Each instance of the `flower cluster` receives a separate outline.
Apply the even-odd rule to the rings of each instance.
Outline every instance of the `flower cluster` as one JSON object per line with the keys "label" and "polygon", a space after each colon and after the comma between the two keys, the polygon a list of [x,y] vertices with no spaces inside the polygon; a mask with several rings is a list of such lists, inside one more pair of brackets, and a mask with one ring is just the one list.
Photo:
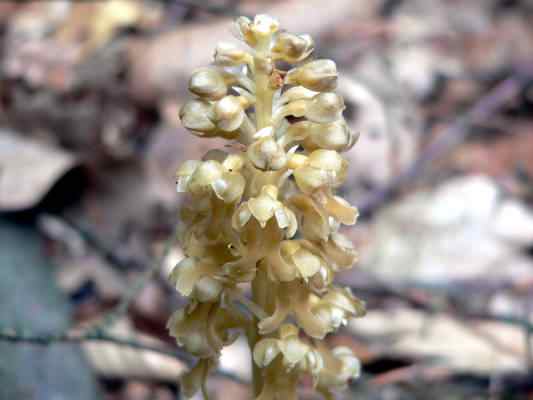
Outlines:
{"label": "flower cluster", "polygon": [[[345,107],[342,97],[335,93],[337,74],[335,63],[324,59],[307,60],[315,47],[310,36],[281,32],[275,19],[259,14],[252,20],[242,16],[235,21],[239,44],[221,43],[216,48],[213,65],[193,71],[188,86],[194,97],[181,108],[180,117],[184,126],[199,137],[220,137],[241,143],[233,153],[212,149],[199,161],[186,161],[177,173],[177,190],[191,196],[181,213],[183,226],[179,237],[186,257],[174,269],[170,278],[179,293],[189,298],[188,306],[174,313],[167,326],[179,344],[199,359],[198,364],[183,379],[183,390],[188,397],[203,388],[208,372],[215,367],[221,349],[235,340],[241,332],[247,335],[253,354],[255,396],[259,400],[295,399],[298,380],[304,374],[310,375],[317,389],[326,396],[359,374],[359,362],[348,348],[327,349],[320,340],[352,318],[365,315],[364,303],[352,295],[349,289],[332,285],[335,272],[352,267],[357,255],[350,241],[338,231],[341,224],[353,225],[357,218],[357,210],[333,192],[346,179],[347,161],[339,154],[353,147],[358,138],[349,129],[342,116]],[[253,298],[244,296],[249,287]]]}

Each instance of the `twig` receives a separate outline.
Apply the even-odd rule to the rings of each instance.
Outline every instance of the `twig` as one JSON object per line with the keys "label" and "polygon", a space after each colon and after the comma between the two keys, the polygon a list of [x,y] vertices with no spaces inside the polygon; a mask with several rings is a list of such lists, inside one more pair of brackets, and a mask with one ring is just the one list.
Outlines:
{"label": "twig", "polygon": [[[99,322],[88,329],[82,334],[75,334],[67,332],[49,335],[30,335],[10,330],[0,331],[0,340],[12,342],[23,342],[44,345],[62,342],[80,343],[86,341],[99,341],[110,342],[120,345],[154,352],[172,357],[184,362],[189,367],[194,366],[194,358],[189,354],[178,349],[174,350],[164,349],[160,347],[147,345],[133,340],[119,338],[106,332],[106,328],[112,325],[126,314],[130,304],[149,280],[153,278],[161,269],[170,251],[177,241],[177,225],[170,237],[166,240],[163,251],[159,259],[155,262],[139,276],[135,282],[127,291],[117,306],[103,316]],[[86,242],[108,262],[122,269],[128,269],[132,265],[119,257],[88,229],[70,220],[65,218],[66,223],[78,232]],[[249,383],[230,371],[218,369],[216,375],[243,384]]]}
{"label": "twig", "polygon": [[102,258],[105,261],[111,265],[122,271],[134,269],[139,270],[143,269],[142,264],[136,260],[132,259],[126,259],[117,254],[112,248],[106,245],[105,241],[101,239],[96,235],[85,225],[79,222],[73,220],[63,215],[62,220],[80,235],[84,242],[99,254]]}
{"label": "twig", "polygon": [[472,319],[493,321],[516,326],[533,331],[533,324],[529,320],[511,315],[500,313],[480,312],[468,310],[459,305],[465,302],[455,301],[454,296],[448,293],[442,293],[443,302],[441,302],[442,306],[437,306],[437,301],[428,294],[420,295],[414,295],[409,292],[415,289],[420,293],[421,288],[411,288],[404,286],[400,289],[392,286],[380,283],[371,283],[369,284],[351,284],[350,286],[354,292],[371,294],[380,297],[390,297],[399,299],[420,310],[433,314],[437,312],[449,313],[454,314],[463,319]]}
{"label": "twig", "polygon": [[[157,346],[147,344],[131,339],[121,338],[101,331],[95,332],[87,331],[83,333],[75,333],[65,332],[57,334],[48,334],[44,335],[28,334],[8,329],[0,331],[0,341],[16,343],[25,343],[46,346],[56,343],[67,343],[98,342],[107,342],[144,351],[149,351],[170,357],[182,362],[191,369],[195,363],[194,357],[188,353],[178,348],[172,350]],[[231,372],[219,369],[215,374],[241,384],[249,384],[246,380]]]}
{"label": "twig", "polygon": [[175,4],[191,8],[196,8],[207,12],[215,15],[226,16],[234,16],[232,17],[243,15],[238,9],[237,7],[231,6],[224,6],[212,4],[206,1],[192,0],[175,0]]}
{"label": "twig", "polygon": [[159,346],[150,345],[131,339],[122,338],[103,332],[92,332],[76,333],[64,332],[56,334],[49,334],[41,335],[24,333],[8,329],[0,331],[0,340],[9,342],[20,343],[27,343],[46,346],[55,343],[79,343],[89,341],[96,341],[113,343],[118,345],[136,349],[149,351],[175,358],[183,362],[189,367],[194,366],[194,360],[191,355],[179,349],[172,350],[163,348]]}
{"label": "twig", "polygon": [[99,323],[98,323],[91,328],[92,331],[97,332],[107,327],[112,325],[126,314],[130,304],[140,292],[147,282],[153,278],[161,269],[164,262],[173,246],[177,241],[177,226],[171,236],[166,240],[163,251],[159,259],[153,263],[151,267],[147,269],[140,275],[134,283],[126,292],[117,306],[103,316]]}
{"label": "twig", "polygon": [[409,366],[397,368],[391,370],[377,375],[369,381],[370,385],[379,386],[389,385],[397,383],[406,382],[419,381],[422,379],[425,381],[430,381],[441,380],[450,377],[452,373],[450,369],[440,366],[419,365],[415,364]]}
{"label": "twig", "polygon": [[373,193],[358,206],[360,213],[367,216],[397,195],[400,190],[405,184],[413,181],[422,174],[430,163],[450,151],[463,141],[469,134],[469,127],[474,123],[478,123],[487,119],[519,94],[526,81],[525,74],[515,73],[495,87],[490,93],[480,99],[466,114],[459,118],[433,141],[427,147],[409,168],[394,179],[388,186]]}

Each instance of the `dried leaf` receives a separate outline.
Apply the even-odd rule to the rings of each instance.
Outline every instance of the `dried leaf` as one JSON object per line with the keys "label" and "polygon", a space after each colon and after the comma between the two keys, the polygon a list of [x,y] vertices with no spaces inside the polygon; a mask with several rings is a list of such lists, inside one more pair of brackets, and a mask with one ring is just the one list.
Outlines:
{"label": "dried leaf", "polygon": [[60,178],[68,171],[77,166],[78,162],[74,156],[64,151],[40,143],[32,140],[22,138],[5,131],[0,131],[0,211],[18,211],[33,207],[43,198],[53,185]]}

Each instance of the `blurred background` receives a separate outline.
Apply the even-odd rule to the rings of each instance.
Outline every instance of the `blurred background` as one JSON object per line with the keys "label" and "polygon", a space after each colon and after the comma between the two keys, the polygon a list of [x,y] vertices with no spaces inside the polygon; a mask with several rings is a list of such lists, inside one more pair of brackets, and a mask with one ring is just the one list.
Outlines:
{"label": "blurred background", "polygon": [[[163,400],[180,398],[177,378],[192,362],[177,349],[164,328],[170,312],[184,302],[166,282],[167,273],[183,255],[173,240],[181,198],[175,192],[174,170],[186,159],[199,158],[209,149],[222,146],[224,142],[194,138],[179,125],[178,113],[191,69],[209,63],[217,41],[231,38],[231,18],[240,15],[271,14],[290,32],[311,34],[316,39],[316,56],[337,62],[348,122],[362,137],[347,155],[351,172],[341,194],[362,211],[359,223],[346,231],[360,251],[359,264],[338,279],[368,303],[369,313],[326,340],[351,347],[363,362],[363,375],[338,399],[533,399],[533,113],[533,0],[140,0],[0,2],[0,399],[43,399]],[[214,399],[247,399],[250,375],[247,343],[239,341],[224,351],[219,371],[210,379],[208,387]],[[315,399],[310,382],[302,383],[302,399]]]}

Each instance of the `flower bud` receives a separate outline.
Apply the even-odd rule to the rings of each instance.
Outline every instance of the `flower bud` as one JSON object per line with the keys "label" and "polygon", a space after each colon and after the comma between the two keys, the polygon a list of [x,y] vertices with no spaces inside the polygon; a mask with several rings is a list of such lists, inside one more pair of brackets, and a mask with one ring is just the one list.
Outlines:
{"label": "flower bud", "polygon": [[308,164],[310,167],[334,172],[334,173],[338,174],[344,171],[347,166],[346,162],[336,151],[320,149],[312,152],[309,156],[308,160]]}
{"label": "flower bud", "polygon": [[312,98],[306,108],[305,114],[306,118],[313,122],[322,123],[329,123],[339,119],[342,117],[342,113],[345,108],[345,105],[342,97],[335,93],[329,92],[321,93]]}
{"label": "flower bud", "polygon": [[337,72],[335,63],[333,61],[325,59],[321,59],[312,61],[302,66],[293,69],[288,72],[286,78],[286,83],[290,84],[301,85],[309,89],[320,92],[326,92],[335,90],[337,83]]}
{"label": "flower bud", "polygon": [[239,47],[232,43],[228,42],[220,42],[217,46],[215,51],[214,58],[216,64],[226,66],[232,66],[241,65],[250,62],[251,58],[250,54],[243,50]]}
{"label": "flower bud", "polygon": [[246,43],[252,47],[262,44],[271,37],[271,35],[277,31],[279,27],[278,21],[267,15],[262,14],[254,17],[253,23],[248,17],[239,17],[236,21],[236,25],[241,37]]}
{"label": "flower bud", "polygon": [[194,293],[194,297],[201,302],[213,301],[220,294],[222,287],[219,281],[216,280],[211,276],[217,274],[217,268],[215,264],[211,263],[202,262],[195,257],[187,257],[180,261],[175,267],[171,273],[169,279],[179,293],[184,296],[189,296]]}
{"label": "flower bud", "polygon": [[241,230],[253,216],[263,229],[271,218],[275,219],[279,228],[284,230],[287,237],[293,237],[297,229],[297,221],[293,212],[281,202],[277,200],[278,192],[278,188],[273,185],[265,185],[262,188],[259,196],[251,198],[246,202],[242,203],[236,211],[233,216],[232,226],[237,230]]}
{"label": "flower bud", "polygon": [[257,38],[262,37],[269,36],[276,32],[279,28],[279,22],[275,19],[265,14],[260,14],[255,17],[253,23],[250,28],[253,33]]}
{"label": "flower bud", "polygon": [[210,185],[216,180],[222,177],[223,171],[221,164],[216,161],[212,160],[207,160],[209,161],[202,162],[194,172],[191,177],[188,184],[188,190],[193,194],[201,194],[206,193],[211,190]]}
{"label": "flower bud", "polygon": [[329,240],[322,243],[323,250],[327,258],[335,267],[340,269],[349,268],[356,262],[358,255],[351,241],[346,236],[336,232],[333,232],[330,237]]}
{"label": "flower bud", "polygon": [[298,35],[282,32],[277,37],[271,50],[275,58],[281,59],[290,63],[296,63],[302,61],[310,55],[314,49],[314,43],[312,39],[309,35]]}
{"label": "flower bud", "polygon": [[175,266],[170,275],[169,278],[170,283],[174,285],[179,293],[184,296],[189,296],[192,292],[197,276],[195,275],[197,270],[195,265],[197,264],[195,259],[191,257],[187,257],[182,260]]}
{"label": "flower bud", "polygon": [[322,393],[331,394],[330,389],[335,388],[343,388],[349,379],[358,378],[360,374],[360,362],[349,348],[341,346],[335,348],[331,351],[327,350],[324,346],[321,346],[320,352],[324,362],[324,366],[318,375],[317,386]]}
{"label": "flower bud", "polygon": [[[303,140],[303,145],[308,151],[312,151],[318,148],[333,150],[343,152],[349,150],[354,145],[358,138],[358,134],[354,135],[350,130],[345,121],[342,118],[330,123],[322,124],[307,122],[306,128],[307,126],[308,136]],[[303,121],[294,125],[296,125],[305,123],[307,121]]]}
{"label": "flower bud", "polygon": [[312,193],[317,189],[323,187],[335,187],[341,184],[346,177],[347,167],[347,162],[337,152],[330,150],[317,150],[309,155],[306,165],[294,171],[294,177],[299,188],[305,193]]}
{"label": "flower bud", "polygon": [[194,99],[189,101],[181,108],[179,116],[182,123],[186,128],[194,132],[198,132],[201,136],[202,133],[208,133],[216,129],[216,125],[213,121],[215,116],[212,104],[204,100]]}
{"label": "flower bud", "polygon": [[309,248],[310,246],[306,241],[292,240],[282,241],[280,248],[282,257],[285,259],[288,264],[297,270],[300,277],[306,279],[316,274],[320,269],[323,264],[323,260],[319,257],[311,252]]}
{"label": "flower bud", "polygon": [[257,43],[251,29],[252,22],[250,18],[243,16],[240,17],[235,20],[235,27],[239,36],[243,40],[249,45],[253,47]]}
{"label": "flower bud", "polygon": [[299,339],[297,335],[291,335],[279,341],[279,346],[281,351],[283,355],[283,359],[284,365],[291,369],[304,360],[305,356],[310,350],[310,346],[305,343]]}
{"label": "flower bud", "polygon": [[242,155],[236,154],[231,154],[226,157],[226,158],[222,163],[225,169],[230,172],[237,172],[241,170],[244,164],[244,160]]}
{"label": "flower bud", "polygon": [[272,189],[276,187],[270,186],[264,187],[260,196],[253,198],[248,201],[248,206],[251,213],[259,222],[262,227],[266,226],[266,223],[275,215],[276,211],[281,212],[283,205],[277,201],[276,197],[269,193],[269,189]]}
{"label": "flower bud", "polygon": [[246,183],[244,178],[241,174],[237,173],[225,172],[222,177],[217,179],[213,181],[212,186],[214,192],[217,197],[222,200],[226,203],[233,203],[239,201],[244,191]]}
{"label": "flower bud", "polygon": [[300,223],[299,227],[304,237],[309,240],[316,241],[327,241],[330,233],[330,230],[327,216],[323,209],[309,196],[301,194],[290,197],[290,204],[297,212],[300,218]]}
{"label": "flower bud", "polygon": [[229,132],[236,130],[241,126],[245,117],[244,106],[246,104],[243,97],[229,95],[223,98],[216,103],[214,110],[216,123],[219,128],[224,131]]}
{"label": "flower bud", "polygon": [[267,338],[259,341],[255,346],[253,350],[253,357],[254,361],[258,366],[262,368],[268,366],[277,356],[280,352],[278,340],[271,338]]}
{"label": "flower bud", "polygon": [[227,92],[227,86],[221,73],[214,68],[210,67],[205,68],[200,68],[194,71],[191,76],[189,82],[189,90],[200,97],[210,100],[218,100],[225,96]]}
{"label": "flower bud", "polygon": [[186,350],[192,354],[199,357],[208,357],[216,353],[210,344],[203,328],[209,312],[210,306],[205,304],[192,309],[192,306],[187,309],[179,309],[172,315],[167,324],[167,329],[169,329],[170,335],[174,337],[179,345],[185,347]]}
{"label": "flower bud", "polygon": [[337,329],[341,326],[347,324],[348,319],[363,316],[366,312],[364,302],[354,297],[348,289],[333,288],[313,305],[311,315],[314,317],[311,320],[310,315],[303,314],[299,316],[303,322],[313,322],[305,327],[307,334],[311,329],[320,328],[315,332],[323,338],[324,335]]}
{"label": "flower bud", "polygon": [[347,347],[341,346],[337,346],[332,351],[332,355],[336,358],[342,362],[342,367],[341,372],[339,377],[344,382],[350,379],[358,378],[360,375],[360,368],[361,370],[360,362],[354,355],[351,349]]}
{"label": "flower bud", "polygon": [[320,318],[330,326],[330,330],[335,330],[340,326],[346,324],[349,318],[360,317],[366,315],[365,303],[353,296],[348,288],[342,289],[338,288],[334,288],[327,293],[320,301],[319,305],[316,307],[315,312]]}
{"label": "flower bud", "polygon": [[354,225],[356,222],[359,215],[357,208],[352,206],[348,201],[339,196],[331,195],[326,195],[326,201],[324,207],[329,214],[336,220],[343,224],[348,225]]}
{"label": "flower bud", "polygon": [[316,308],[314,312],[315,314],[327,328],[326,329],[327,332],[331,332],[337,329],[341,326],[346,325],[348,317],[347,314],[342,309],[328,305],[321,305]]}
{"label": "flower bud", "polygon": [[284,167],[287,162],[287,156],[282,146],[277,143],[273,136],[271,127],[269,127],[257,132],[256,136],[263,131],[268,130],[268,134],[264,135],[254,142],[248,147],[247,154],[249,158],[256,168],[263,170],[278,170]]}
{"label": "flower bud", "polygon": [[187,192],[188,188],[188,184],[192,175],[201,163],[200,161],[196,160],[186,160],[176,172],[177,188],[177,193],[182,193]]}
{"label": "flower bud", "polygon": [[317,95],[317,92],[308,89],[302,86],[296,86],[289,89],[283,93],[279,100],[279,104],[284,104],[303,99],[310,99],[316,95]]}

